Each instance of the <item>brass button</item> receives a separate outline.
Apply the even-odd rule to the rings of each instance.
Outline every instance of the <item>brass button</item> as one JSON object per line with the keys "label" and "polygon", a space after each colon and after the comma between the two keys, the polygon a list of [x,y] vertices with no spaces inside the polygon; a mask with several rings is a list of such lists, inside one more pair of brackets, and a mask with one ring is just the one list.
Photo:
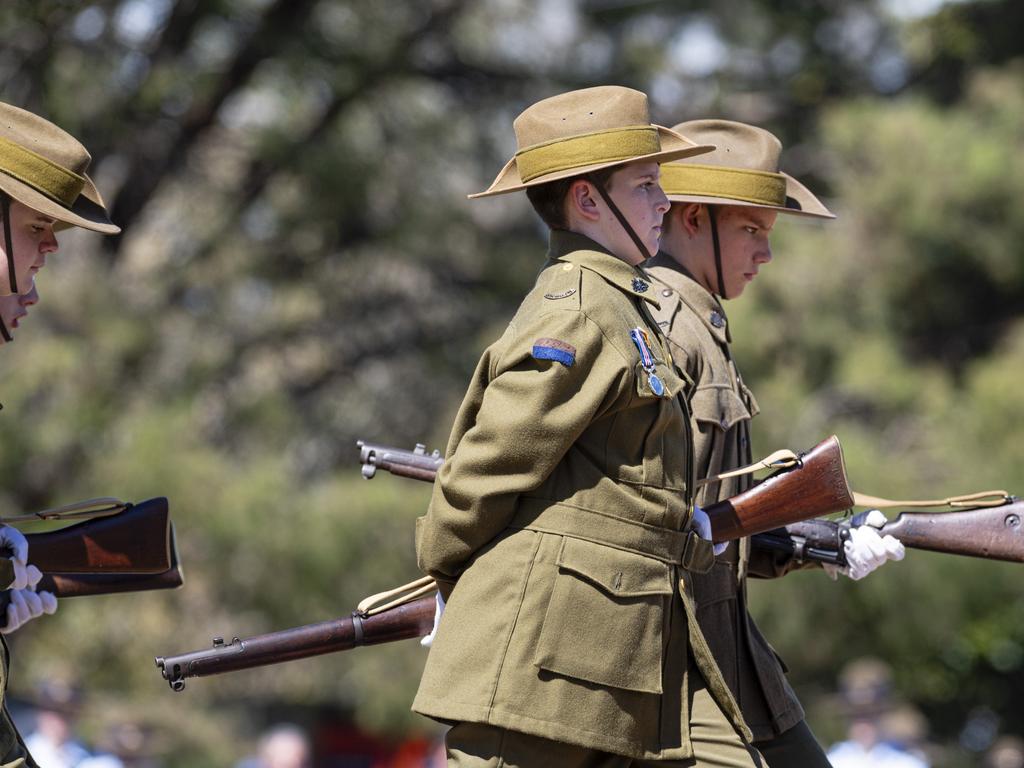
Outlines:
{"label": "brass button", "polygon": [[663,289],[661,293],[663,297],[669,297],[672,295],[672,291],[669,289]]}

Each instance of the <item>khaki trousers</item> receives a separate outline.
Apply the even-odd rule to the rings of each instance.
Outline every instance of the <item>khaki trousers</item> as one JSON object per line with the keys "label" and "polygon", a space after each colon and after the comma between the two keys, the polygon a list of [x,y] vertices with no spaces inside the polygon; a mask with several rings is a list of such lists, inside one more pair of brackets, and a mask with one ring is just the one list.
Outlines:
{"label": "khaki trousers", "polygon": [[[452,727],[446,737],[448,768],[764,768],[765,764],[756,749],[746,744],[721,711],[704,685],[691,689],[690,722],[690,735],[694,753],[694,759],[657,761],[640,760],[547,739],[485,724],[461,722]],[[690,680],[702,680],[698,673],[690,676]]]}

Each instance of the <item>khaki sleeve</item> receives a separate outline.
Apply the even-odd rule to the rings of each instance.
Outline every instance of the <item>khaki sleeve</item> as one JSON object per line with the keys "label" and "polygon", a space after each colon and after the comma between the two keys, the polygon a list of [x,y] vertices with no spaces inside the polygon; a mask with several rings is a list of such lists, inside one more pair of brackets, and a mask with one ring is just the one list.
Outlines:
{"label": "khaki sleeve", "polygon": [[[436,479],[429,511],[418,525],[417,552],[420,569],[442,582],[455,580],[474,554],[506,528],[516,512],[518,496],[541,485],[572,445],[631,374],[621,354],[605,341],[600,328],[579,311],[561,311],[543,315],[517,330],[496,363],[493,378],[477,384],[484,389],[474,404],[468,396],[462,409],[476,407],[476,413],[460,413],[456,423],[468,425],[461,437],[455,435],[448,456]],[[554,340],[574,350],[572,364],[534,357],[534,345]]]}
{"label": "khaki sleeve", "polygon": [[756,537],[752,538],[748,570],[748,574],[753,577],[765,579],[781,577],[791,572],[800,570],[821,569],[823,564],[815,561],[801,561],[783,552],[758,547]]}

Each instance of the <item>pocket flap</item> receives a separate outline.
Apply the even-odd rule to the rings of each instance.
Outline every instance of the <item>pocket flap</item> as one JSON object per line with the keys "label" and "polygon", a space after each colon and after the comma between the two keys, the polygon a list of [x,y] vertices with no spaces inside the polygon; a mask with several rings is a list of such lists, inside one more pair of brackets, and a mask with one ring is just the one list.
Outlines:
{"label": "pocket flap", "polygon": [[669,565],[654,559],[585,540],[565,537],[557,561],[558,566],[592,583],[612,596],[635,596],[665,594],[673,594]]}
{"label": "pocket flap", "polygon": [[725,432],[741,420],[751,419],[751,415],[740,396],[726,384],[698,388],[694,393],[691,403],[694,417],[697,421],[712,424]]}
{"label": "pocket flap", "polygon": [[673,366],[660,362],[655,362],[653,373],[661,383],[662,389],[661,395],[653,390],[651,376],[639,362],[635,366],[636,393],[643,397],[649,397],[672,398],[688,388],[688,379],[679,375]]}

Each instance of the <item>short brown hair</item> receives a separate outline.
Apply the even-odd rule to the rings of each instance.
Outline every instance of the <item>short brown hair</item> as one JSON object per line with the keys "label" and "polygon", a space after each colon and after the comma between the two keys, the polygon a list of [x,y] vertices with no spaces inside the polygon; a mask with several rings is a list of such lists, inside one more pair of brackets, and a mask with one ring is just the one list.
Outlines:
{"label": "short brown hair", "polygon": [[565,209],[565,199],[570,188],[575,181],[583,179],[607,188],[608,181],[615,171],[619,170],[621,166],[614,166],[593,171],[588,174],[561,179],[526,188],[526,194],[538,215],[551,230],[564,230],[568,228],[568,221]]}

